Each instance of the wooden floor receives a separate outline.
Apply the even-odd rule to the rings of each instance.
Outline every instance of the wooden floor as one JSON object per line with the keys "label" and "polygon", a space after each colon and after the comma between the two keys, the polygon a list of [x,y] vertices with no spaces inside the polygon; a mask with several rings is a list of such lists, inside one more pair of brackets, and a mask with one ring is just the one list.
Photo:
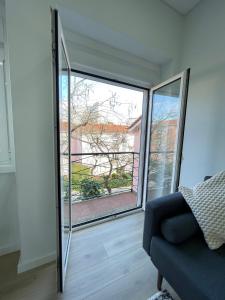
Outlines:
{"label": "wooden floor", "polygon": [[[69,300],[73,299],[78,300],[84,299],[93,300],[127,300],[147,300],[150,296],[156,292],[156,284],[157,272],[150,260],[142,248],[142,239],[144,214],[141,212],[89,228],[73,233],[71,246],[71,250],[68,265],[68,270],[64,295],[58,299]],[[163,286],[172,291],[166,282]],[[174,298],[178,299],[172,290]]]}
{"label": "wooden floor", "polygon": [[[143,216],[142,212],[90,227],[73,233],[66,282],[65,291],[63,295],[56,295],[56,265],[52,264],[21,274],[11,288],[0,290],[0,299],[7,300],[79,300],[83,299],[92,300],[147,300],[150,296],[156,292],[156,282],[157,272],[142,248]],[[179,299],[165,282],[164,287],[168,289],[175,299]]]}
{"label": "wooden floor", "polygon": [[12,260],[12,255],[10,254],[5,257],[1,257],[0,262],[0,273],[5,276],[0,276],[0,299],[3,300],[57,300],[56,287],[56,264],[54,263],[48,264],[30,271],[19,274],[15,273],[9,265]]}

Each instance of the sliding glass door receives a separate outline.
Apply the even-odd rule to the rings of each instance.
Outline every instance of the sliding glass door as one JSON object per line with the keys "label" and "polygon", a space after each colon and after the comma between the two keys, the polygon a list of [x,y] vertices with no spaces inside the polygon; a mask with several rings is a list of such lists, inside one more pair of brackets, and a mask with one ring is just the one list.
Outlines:
{"label": "sliding glass door", "polygon": [[67,52],[60,21],[57,10],[52,11],[53,31],[53,51],[54,89],[55,122],[55,137],[56,145],[55,149],[56,159],[56,173],[57,183],[56,181],[57,193],[58,239],[58,275],[59,291],[63,291],[65,277],[71,236],[71,196],[70,145],[70,66]]}
{"label": "sliding glass door", "polygon": [[179,183],[180,169],[182,150],[184,126],[189,74],[189,70],[187,70],[151,89],[150,94],[150,103],[148,129],[148,134],[146,156],[146,164],[145,199],[150,200],[170,193],[176,191]]}

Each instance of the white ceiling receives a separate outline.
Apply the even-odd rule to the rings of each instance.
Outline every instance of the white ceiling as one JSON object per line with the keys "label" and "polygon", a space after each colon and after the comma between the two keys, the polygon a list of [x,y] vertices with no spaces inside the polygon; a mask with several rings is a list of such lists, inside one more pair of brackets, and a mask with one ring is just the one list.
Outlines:
{"label": "white ceiling", "polygon": [[169,59],[168,54],[163,51],[158,49],[147,47],[124,33],[114,31],[106,26],[102,26],[102,24],[96,21],[91,20],[91,19],[81,15],[74,11],[69,10],[66,8],[58,6],[58,7],[62,23],[64,28],[72,32],[76,32],[86,37],[88,37],[112,47],[115,47],[120,50],[128,52],[140,58],[146,59],[154,64],[162,64],[167,63]]}
{"label": "white ceiling", "polygon": [[[69,31],[76,33],[90,39],[89,44],[93,45],[92,44],[96,41],[111,47],[117,49],[126,52],[139,58],[144,59],[149,62],[155,65],[161,65],[167,63],[171,57],[169,55],[166,49],[157,49],[152,45],[147,46],[141,43],[130,36],[124,33],[112,30],[112,29],[104,25],[100,22],[79,14],[77,11],[69,9],[68,7],[59,5],[58,7],[62,21],[63,27]],[[183,15],[187,14],[190,10],[194,8],[200,0],[160,0],[162,1]]]}
{"label": "white ceiling", "polygon": [[201,0],[161,0],[164,2],[181,14],[184,15],[188,14],[200,1]]}

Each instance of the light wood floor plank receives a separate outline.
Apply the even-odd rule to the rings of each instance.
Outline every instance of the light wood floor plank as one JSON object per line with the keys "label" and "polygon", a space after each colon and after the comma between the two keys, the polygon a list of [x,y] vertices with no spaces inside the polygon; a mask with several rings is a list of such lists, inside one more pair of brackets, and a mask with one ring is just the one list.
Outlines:
{"label": "light wood floor plank", "polygon": [[[72,236],[70,257],[68,263],[68,269],[66,280],[65,291],[63,295],[56,295],[56,264],[47,265],[29,272],[24,273],[18,276],[11,289],[5,290],[0,292],[0,299],[7,300],[113,300],[145,300],[156,292],[156,283],[157,271],[144,251],[142,247],[142,240],[144,213],[138,213],[74,232]],[[170,289],[176,300],[179,299],[166,282],[164,283],[165,288]]]}

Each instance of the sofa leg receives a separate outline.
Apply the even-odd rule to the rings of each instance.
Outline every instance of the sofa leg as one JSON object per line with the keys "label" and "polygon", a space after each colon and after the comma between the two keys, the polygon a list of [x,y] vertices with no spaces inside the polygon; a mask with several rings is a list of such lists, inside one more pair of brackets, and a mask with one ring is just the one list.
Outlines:
{"label": "sofa leg", "polygon": [[157,285],[158,290],[161,291],[162,287],[163,276],[158,272]]}

